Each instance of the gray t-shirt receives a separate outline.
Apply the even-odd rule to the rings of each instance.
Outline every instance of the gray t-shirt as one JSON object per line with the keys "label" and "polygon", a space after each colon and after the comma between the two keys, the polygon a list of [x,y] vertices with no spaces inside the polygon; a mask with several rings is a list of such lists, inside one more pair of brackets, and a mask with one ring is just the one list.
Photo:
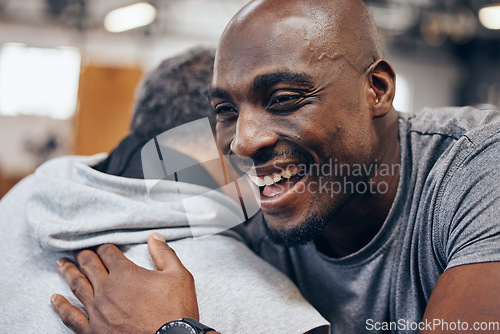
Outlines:
{"label": "gray t-shirt", "polygon": [[500,261],[500,114],[496,111],[483,111],[470,108],[429,109],[413,114],[399,114],[399,138],[401,146],[401,174],[397,194],[383,227],[372,241],[358,252],[339,259],[329,258],[318,252],[314,244],[289,248],[274,245],[264,234],[260,217],[249,225],[250,246],[259,255],[288,275],[297,285],[307,300],[330,322],[334,333],[376,333],[385,325],[392,325],[395,333],[416,333],[414,325],[421,321],[428,300],[439,276],[448,268],[473,263]]}

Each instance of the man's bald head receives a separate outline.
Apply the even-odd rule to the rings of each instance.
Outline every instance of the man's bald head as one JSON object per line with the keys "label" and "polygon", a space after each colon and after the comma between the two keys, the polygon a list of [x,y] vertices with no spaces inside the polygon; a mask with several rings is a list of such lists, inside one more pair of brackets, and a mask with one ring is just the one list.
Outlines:
{"label": "man's bald head", "polygon": [[267,43],[278,43],[282,37],[293,35],[297,43],[307,42],[306,46],[313,61],[321,61],[325,59],[335,60],[343,57],[351,66],[359,70],[366,69],[373,61],[383,57],[383,49],[371,13],[362,0],[254,0],[241,9],[231,21],[222,36],[220,45],[222,53],[226,41],[232,44],[238,39],[242,44],[241,52],[246,53],[246,48],[260,47],[258,45],[263,40]]}

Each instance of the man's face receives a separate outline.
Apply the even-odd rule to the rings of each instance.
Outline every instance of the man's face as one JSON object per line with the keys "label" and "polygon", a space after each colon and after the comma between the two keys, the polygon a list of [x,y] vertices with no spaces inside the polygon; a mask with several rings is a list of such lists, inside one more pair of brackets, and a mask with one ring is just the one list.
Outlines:
{"label": "man's face", "polygon": [[259,184],[261,206],[268,229],[280,242],[289,244],[306,242],[315,237],[353,195],[350,191],[344,192],[346,182],[358,182],[360,177],[341,173],[341,165],[368,164],[372,162],[372,120],[367,108],[365,93],[368,84],[364,72],[352,66],[341,43],[324,43],[325,36],[304,17],[291,16],[278,22],[263,18],[254,23],[228,30],[224,35],[219,46],[212,86],[211,101],[217,115],[217,144],[222,153],[251,158],[256,166],[254,181]]}

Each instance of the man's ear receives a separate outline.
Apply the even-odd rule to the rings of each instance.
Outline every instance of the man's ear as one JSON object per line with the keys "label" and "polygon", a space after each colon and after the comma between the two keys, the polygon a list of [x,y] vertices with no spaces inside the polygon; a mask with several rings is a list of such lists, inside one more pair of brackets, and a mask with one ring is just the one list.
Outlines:
{"label": "man's ear", "polygon": [[369,88],[368,102],[374,118],[385,116],[390,109],[391,109],[395,94],[395,73],[391,65],[385,59],[379,59],[372,64],[368,72]]}

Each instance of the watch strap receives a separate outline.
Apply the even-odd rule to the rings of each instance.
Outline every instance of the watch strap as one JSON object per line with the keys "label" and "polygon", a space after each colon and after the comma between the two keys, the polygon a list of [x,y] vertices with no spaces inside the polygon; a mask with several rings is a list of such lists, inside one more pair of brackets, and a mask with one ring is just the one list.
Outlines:
{"label": "watch strap", "polygon": [[215,331],[215,329],[209,327],[201,323],[194,319],[190,318],[182,318],[181,321],[183,321],[189,324],[198,330],[199,330],[199,334],[204,334],[210,331]]}

